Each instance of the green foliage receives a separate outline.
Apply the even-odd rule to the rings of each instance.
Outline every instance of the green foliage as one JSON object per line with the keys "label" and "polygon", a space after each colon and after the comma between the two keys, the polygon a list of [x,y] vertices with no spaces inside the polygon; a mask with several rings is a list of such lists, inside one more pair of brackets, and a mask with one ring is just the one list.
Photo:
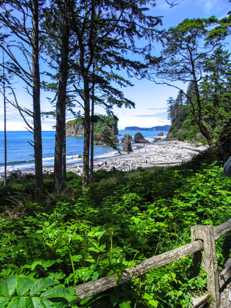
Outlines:
{"label": "green foliage", "polygon": [[216,26],[209,31],[208,40],[218,41],[223,39],[227,37],[230,33],[231,21],[231,16],[230,11],[226,16],[221,19],[216,21]]}
{"label": "green foliage", "polygon": [[[119,277],[125,268],[134,266],[149,257],[173,249],[190,241],[190,226],[197,224],[220,224],[231,217],[231,179],[224,177],[222,168],[216,164],[207,164],[192,168],[187,166],[171,168],[154,168],[127,173],[118,172],[110,173],[101,172],[97,174],[94,182],[90,186],[88,191],[81,193],[81,179],[73,174],[68,175],[67,191],[61,196],[57,197],[51,193],[50,178],[46,179],[48,193],[41,203],[34,203],[32,194],[24,188],[30,186],[29,179],[22,181],[22,186],[18,186],[18,193],[15,189],[17,180],[12,179],[9,185],[9,192],[14,186],[14,193],[21,202],[21,206],[15,205],[15,198],[11,199],[1,195],[1,201],[7,201],[8,209],[3,204],[0,219],[0,275],[4,281],[13,277],[25,277],[35,284],[42,280],[55,282],[36,295],[40,301],[43,293],[54,290],[70,287],[114,273]],[[188,307],[193,293],[201,293],[206,285],[204,272],[194,278],[192,271],[192,258],[188,257],[169,265],[152,271],[143,277],[137,278],[125,285],[90,299],[79,301],[77,306],[84,307],[160,307]],[[66,306],[71,304],[59,291],[63,298],[45,298],[53,303]],[[222,240],[218,242],[219,264],[223,264]],[[26,297],[31,301],[31,290],[29,286]],[[14,297],[19,296],[15,288]]]}
{"label": "green foliage", "polygon": [[[216,144],[226,121],[231,118],[229,105],[230,99],[230,73],[231,64],[229,51],[225,49],[222,39],[222,34],[218,35],[218,32],[223,32],[222,27],[226,27],[227,34],[230,26],[230,16],[223,19],[227,21],[226,26],[217,27],[218,20],[213,17],[206,19],[187,19],[183,21],[175,27],[169,29],[161,34],[163,37],[163,48],[161,52],[161,59],[159,63],[156,67],[157,78],[163,83],[179,89],[177,99],[169,98],[169,115],[172,122],[172,128],[170,131],[169,137],[203,142],[207,142],[209,145]],[[181,90],[175,83],[179,81],[188,85],[187,92],[182,86]],[[217,35],[217,39],[213,38]]]}
{"label": "green foliage", "polygon": [[69,288],[65,288],[64,286],[49,278],[45,278],[35,279],[31,277],[19,275],[17,276],[12,276],[6,279],[2,279],[0,282],[0,303],[1,307],[12,308],[24,308],[51,307],[53,308],[58,307],[75,307],[71,303],[76,300],[74,289]]}
{"label": "green foliage", "polygon": [[185,141],[200,143],[206,143],[206,140],[200,132],[197,125],[195,125],[193,118],[191,114],[189,106],[185,106],[180,110],[184,109],[184,117],[182,118],[180,114],[178,114],[175,121],[173,122],[169,132],[168,135],[169,138],[173,138],[178,140]]}

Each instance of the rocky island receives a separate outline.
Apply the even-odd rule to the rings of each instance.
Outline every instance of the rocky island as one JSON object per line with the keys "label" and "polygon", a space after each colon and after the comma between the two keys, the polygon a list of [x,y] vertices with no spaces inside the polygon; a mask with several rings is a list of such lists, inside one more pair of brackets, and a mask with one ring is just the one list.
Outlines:
{"label": "rocky island", "polygon": [[[118,125],[118,119],[116,116],[112,115],[95,115],[94,118],[94,139],[96,144],[112,146],[116,144],[117,143]],[[78,118],[71,120],[66,123],[66,135],[69,136],[84,136],[83,118],[79,117]]]}

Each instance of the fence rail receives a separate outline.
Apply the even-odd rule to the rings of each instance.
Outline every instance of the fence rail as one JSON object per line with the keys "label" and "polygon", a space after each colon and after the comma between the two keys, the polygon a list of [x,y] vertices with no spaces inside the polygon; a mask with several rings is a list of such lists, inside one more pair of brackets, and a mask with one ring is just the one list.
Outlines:
{"label": "fence rail", "polygon": [[[197,264],[201,258],[201,262],[202,266],[207,274],[207,293],[200,297],[193,300],[193,307],[198,307],[202,304],[208,302],[211,308],[220,308],[220,291],[221,285],[230,278],[227,273],[230,273],[231,263],[230,261],[227,266],[222,272],[222,280],[219,276],[217,265],[216,254],[215,241],[228,232],[231,231],[231,219],[226,222],[218,226],[204,225],[196,225],[191,228],[191,234],[192,242],[180,247],[152,257],[145,260],[136,266],[125,270],[122,274],[120,279],[115,275],[101,278],[95,281],[91,281],[77,286],[75,291],[80,299],[95,295],[127,282],[133,278],[138,277],[153,269],[166,265],[186,256],[192,255]],[[200,253],[200,259],[198,256]]]}

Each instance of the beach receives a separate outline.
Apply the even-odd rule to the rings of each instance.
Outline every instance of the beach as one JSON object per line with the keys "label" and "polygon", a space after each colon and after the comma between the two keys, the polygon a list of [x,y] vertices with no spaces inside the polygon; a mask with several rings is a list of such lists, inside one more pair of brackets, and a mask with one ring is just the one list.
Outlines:
{"label": "beach", "polygon": [[[102,157],[96,157],[94,164],[94,171],[102,170],[109,171],[113,170],[128,171],[135,170],[139,168],[147,168],[157,166],[169,166],[180,165],[191,160],[194,157],[207,149],[207,146],[202,145],[198,145],[180,141],[175,140],[171,141],[164,140],[158,142],[146,144],[133,144],[133,152],[128,154],[123,152],[120,154],[115,151],[107,153],[107,155],[102,155]],[[67,167],[68,171],[71,171],[80,175],[82,174],[82,161],[74,165],[68,165]],[[46,171],[52,171],[50,168]]]}
{"label": "beach", "polygon": [[[138,169],[139,168],[147,168],[157,166],[171,166],[180,165],[191,160],[194,157],[208,148],[204,145],[193,144],[176,140],[165,140],[161,141],[153,142],[142,144],[133,144],[133,150],[131,153],[119,152],[114,150],[95,157],[94,164],[94,171],[103,170],[108,171],[115,170],[124,171],[124,172]],[[67,161],[67,170],[80,175],[82,174],[82,159],[74,155],[69,164]],[[34,173],[32,167],[21,170],[20,168],[10,169],[8,173],[17,172],[24,174]],[[53,167],[45,167],[43,172],[49,173],[53,172]]]}
{"label": "beach", "polygon": [[[108,171],[115,170],[126,171],[135,170],[139,168],[147,168],[155,166],[169,166],[180,165],[183,163],[190,161],[193,157],[206,150],[208,146],[192,144],[186,142],[178,141],[160,141],[155,143],[143,144],[133,144],[134,151],[128,154],[123,152],[120,156],[118,153],[110,157],[109,155],[105,158],[95,160],[95,171],[100,170],[104,170]],[[76,167],[71,167],[68,169],[81,175],[81,165]]]}

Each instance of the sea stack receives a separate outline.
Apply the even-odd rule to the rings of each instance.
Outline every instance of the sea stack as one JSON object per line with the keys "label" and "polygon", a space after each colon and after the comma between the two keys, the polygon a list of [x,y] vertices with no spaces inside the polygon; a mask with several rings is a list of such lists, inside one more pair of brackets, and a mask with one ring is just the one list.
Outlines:
{"label": "sea stack", "polygon": [[146,143],[151,143],[149,141],[145,139],[143,135],[139,132],[135,134],[134,139],[134,143],[143,143],[141,144]]}
{"label": "sea stack", "polygon": [[127,134],[127,135],[124,136],[122,140],[123,147],[123,151],[127,152],[128,153],[132,152],[132,138],[131,136]]}

